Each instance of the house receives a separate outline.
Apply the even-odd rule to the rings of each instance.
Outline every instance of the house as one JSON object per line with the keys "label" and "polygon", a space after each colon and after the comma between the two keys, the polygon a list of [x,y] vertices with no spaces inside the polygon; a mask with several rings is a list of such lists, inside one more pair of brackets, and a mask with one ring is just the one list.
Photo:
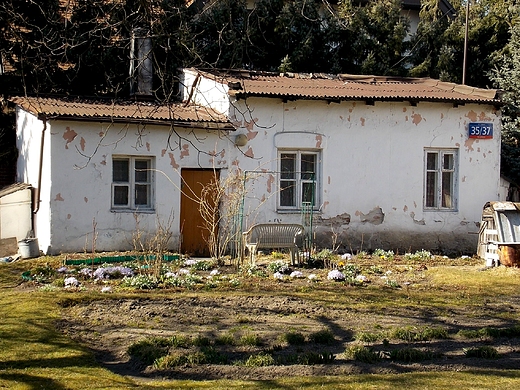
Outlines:
{"label": "house", "polygon": [[185,69],[182,75],[182,103],[168,106],[147,102],[111,102],[21,97],[10,100],[17,105],[18,181],[30,184],[36,189],[34,227],[41,249],[46,253],[119,250],[135,248],[137,239],[161,229],[171,232],[170,249],[197,255],[205,254],[206,243],[195,199],[206,182],[238,175],[244,188],[238,219],[238,230],[244,230],[255,223],[303,222],[311,232],[316,246],[349,250],[383,248],[403,251],[424,249],[457,252],[476,252],[482,205],[491,200],[500,200],[500,103],[497,92],[426,79],[341,75],[301,74]]}
{"label": "house", "polygon": [[309,203],[312,210],[312,229],[316,245],[323,247],[339,246],[346,250],[386,248],[403,251],[425,249],[448,252],[476,252],[482,205],[490,199],[500,199],[500,141],[501,117],[496,90],[486,90],[428,79],[341,75],[337,76],[314,74],[281,74],[244,71],[188,70],[184,71],[184,96],[189,96],[190,103],[203,104],[227,115],[237,128],[237,136],[247,139],[237,147],[241,152],[232,157],[232,164],[245,173],[246,187],[242,228],[261,222],[299,222],[305,219]]}
{"label": "house", "polygon": [[[35,188],[33,222],[40,249],[49,254],[79,251],[104,251],[141,249],[157,230],[173,233],[168,248],[194,254],[204,254],[206,246],[200,231],[200,223],[190,215],[194,205],[189,196],[181,197],[180,187],[189,186],[194,188],[205,180],[212,180],[214,169],[227,168],[229,141],[229,134],[235,130],[225,116],[208,108],[182,104],[160,105],[149,102],[111,102],[25,97],[16,97],[11,100],[17,107],[17,144],[20,154],[17,166],[17,181],[30,184]],[[194,244],[186,240],[181,248],[180,231],[190,231],[198,241]]]}

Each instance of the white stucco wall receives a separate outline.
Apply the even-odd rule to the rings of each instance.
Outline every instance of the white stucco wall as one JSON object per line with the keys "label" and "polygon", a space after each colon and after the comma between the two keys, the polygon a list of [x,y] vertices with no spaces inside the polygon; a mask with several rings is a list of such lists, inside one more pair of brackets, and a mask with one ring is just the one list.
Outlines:
{"label": "white stucco wall", "polygon": [[[241,124],[240,132],[248,136],[249,142],[236,157],[242,170],[278,171],[278,148],[298,148],[304,150],[321,151],[322,160],[320,182],[320,212],[315,214],[315,229],[318,241],[327,246],[333,231],[338,234],[345,249],[353,248],[374,249],[379,247],[396,250],[425,249],[459,252],[470,252],[476,249],[478,225],[484,203],[492,199],[499,199],[500,145],[500,115],[491,107],[472,104],[457,106],[444,103],[423,103],[413,106],[406,102],[376,102],[373,106],[360,102],[327,103],[322,101],[296,101],[284,103],[279,99],[251,98],[247,100],[249,111],[242,102],[237,102],[236,121]],[[457,149],[459,158],[457,188],[458,206],[456,211],[426,211],[423,207],[424,185],[424,150],[429,147]],[[277,198],[275,177],[259,179],[260,175],[250,174],[251,190],[249,204],[246,209],[245,225],[269,221],[298,222],[302,219],[299,213],[276,212]],[[476,121],[494,123],[494,138],[482,140],[468,139],[467,124]]]}
{"label": "white stucco wall", "polygon": [[17,107],[16,113],[17,117],[17,146],[19,153],[17,164],[17,181],[30,184],[36,189],[38,189],[38,181],[40,161],[40,155],[42,139],[42,132],[44,136],[43,142],[44,146],[42,165],[42,175],[41,179],[42,183],[40,194],[40,203],[34,206],[39,208],[33,216],[34,231],[35,235],[38,239],[40,249],[46,251],[50,245],[52,232],[48,225],[51,218],[49,183],[51,183],[51,171],[50,150],[51,128],[48,122],[44,128],[44,123],[32,115]]}
{"label": "white stucco wall", "polygon": [[[139,229],[145,233],[154,231],[158,222],[165,226],[172,220],[170,227],[173,233],[170,250],[178,250],[180,202],[180,169],[185,168],[221,168],[223,176],[227,165],[226,153],[230,144],[226,135],[212,131],[176,129],[181,138],[174,134],[169,138],[169,126],[143,126],[90,122],[51,120],[47,130],[48,138],[45,145],[45,162],[52,156],[52,165],[45,164],[42,186],[47,192],[42,195],[42,204],[38,216],[37,235],[41,249],[48,253],[53,253],[92,250],[94,230],[96,235],[94,249],[98,251],[133,249],[132,236],[136,231],[136,214],[139,221]],[[112,155],[155,157],[154,212],[137,213],[111,210]],[[26,138],[20,144],[29,151],[27,162],[19,161],[19,172],[25,172],[25,180],[36,186],[37,164],[31,159],[39,157],[39,153],[33,151],[35,135],[41,135],[42,122],[34,119],[32,115],[21,112],[20,118],[25,116]]]}

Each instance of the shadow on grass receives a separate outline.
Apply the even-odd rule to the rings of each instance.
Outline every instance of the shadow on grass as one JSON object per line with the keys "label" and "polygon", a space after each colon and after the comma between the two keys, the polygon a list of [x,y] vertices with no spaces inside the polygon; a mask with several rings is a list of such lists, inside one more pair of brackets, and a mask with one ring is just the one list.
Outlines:
{"label": "shadow on grass", "polygon": [[16,374],[0,373],[0,380],[5,380],[13,383],[14,384],[23,384],[29,387],[23,387],[29,389],[38,389],[55,390],[68,389],[64,386],[52,379],[39,376],[18,373]]}

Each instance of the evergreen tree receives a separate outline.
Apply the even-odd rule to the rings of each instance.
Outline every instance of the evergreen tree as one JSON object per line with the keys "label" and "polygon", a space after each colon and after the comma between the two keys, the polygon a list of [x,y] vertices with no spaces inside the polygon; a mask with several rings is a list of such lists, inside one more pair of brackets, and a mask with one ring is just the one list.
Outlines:
{"label": "evergreen tree", "polygon": [[502,145],[502,172],[511,179],[518,185],[520,185],[520,24],[517,23],[511,27],[511,37],[508,45],[505,49],[500,64],[490,75],[491,79],[495,81],[498,87],[504,91],[502,98],[505,105],[502,110],[503,116]]}

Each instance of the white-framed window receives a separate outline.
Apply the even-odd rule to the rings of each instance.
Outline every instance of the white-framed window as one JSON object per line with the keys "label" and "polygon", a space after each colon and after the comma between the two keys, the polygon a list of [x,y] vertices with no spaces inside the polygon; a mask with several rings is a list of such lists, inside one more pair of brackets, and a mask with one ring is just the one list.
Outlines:
{"label": "white-framed window", "polygon": [[278,203],[279,209],[301,209],[305,204],[315,208],[319,203],[319,191],[320,153],[316,152],[300,150],[279,151],[279,192]]}
{"label": "white-framed window", "polygon": [[452,211],[457,209],[457,188],[458,166],[458,149],[439,149],[427,148],[425,151],[425,175],[424,198],[424,206],[425,210],[441,210]]}
{"label": "white-framed window", "polygon": [[153,158],[148,157],[126,156],[113,156],[112,161],[112,209],[117,210],[148,211],[153,210],[153,183],[154,179],[153,170]]}

